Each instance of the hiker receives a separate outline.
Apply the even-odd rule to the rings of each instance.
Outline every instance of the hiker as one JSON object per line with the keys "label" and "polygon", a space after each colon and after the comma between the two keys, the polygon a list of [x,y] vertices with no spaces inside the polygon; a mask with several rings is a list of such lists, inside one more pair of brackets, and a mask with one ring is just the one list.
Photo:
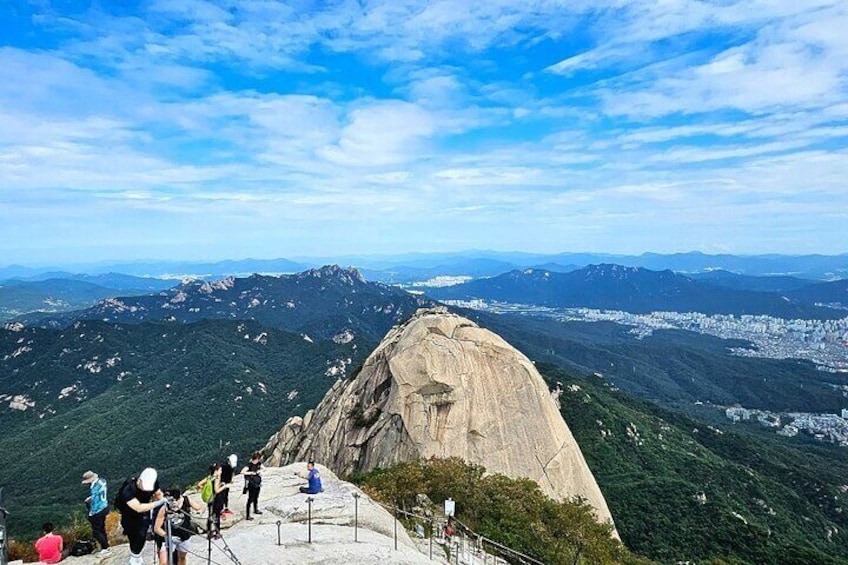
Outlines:
{"label": "hiker", "polygon": [[[168,548],[171,547],[174,553],[173,565],[185,565],[188,548],[186,543],[193,533],[191,526],[191,511],[202,512],[204,506],[192,500],[177,488],[167,490],[164,494],[167,504],[156,509],[153,521],[153,531],[159,557],[160,565],[168,565]],[[168,536],[166,520],[170,520],[171,536],[170,541]]]}
{"label": "hiker", "polygon": [[260,454],[258,451],[253,453],[250,462],[242,469],[241,473],[244,477],[245,482],[244,491],[248,494],[248,498],[246,508],[246,520],[253,520],[250,514],[251,505],[253,505],[255,514],[263,514],[258,508],[258,500],[262,478],[261,474],[265,470],[260,458]]}
{"label": "hiker", "polygon": [[446,545],[450,545],[454,531],[451,521],[451,517],[449,516],[443,527],[443,537]]}
{"label": "hiker", "polygon": [[59,535],[53,533],[53,524],[48,522],[42,525],[42,531],[43,535],[36,541],[34,545],[39,557],[39,561],[48,564],[57,563],[69,555],[69,550],[63,549],[63,538]]}
{"label": "hiker", "polygon": [[158,490],[157,470],[150,468],[145,468],[137,478],[128,479],[122,486],[115,500],[115,505],[121,513],[121,523],[123,530],[129,541],[131,555],[128,565],[143,565],[141,554],[145,544],[150,519],[149,514],[152,510],[165,503],[164,498],[157,501],[153,500],[154,493]]}
{"label": "hiker", "polygon": [[319,470],[315,468],[314,461],[309,460],[307,464],[307,473],[295,473],[300,477],[308,480],[308,485],[304,487],[300,487],[299,492],[307,494],[317,494],[323,491]]}
{"label": "hiker", "polygon": [[[221,462],[221,481],[226,484],[232,484],[234,472],[237,462],[237,454],[230,454],[225,460]],[[223,510],[220,517],[226,518],[234,514],[229,508],[229,488],[223,492]]]}
{"label": "hiker", "polygon": [[[199,482],[197,486],[200,488],[202,493],[207,490],[211,490],[211,497],[207,500],[208,508],[208,514],[215,527],[215,532],[213,539],[220,537],[220,529],[221,517],[224,507],[224,495],[229,489],[231,485],[222,481],[222,466],[218,463],[213,463],[210,467],[209,476]],[[211,489],[207,486],[211,481]]]}
{"label": "hiker", "polygon": [[99,477],[97,473],[90,470],[83,474],[81,484],[90,486],[90,494],[85,500],[88,510],[88,520],[91,524],[92,534],[96,541],[100,544],[101,548],[98,556],[106,556],[111,554],[107,537],[105,525],[106,518],[109,512],[107,494],[107,485],[106,480]]}

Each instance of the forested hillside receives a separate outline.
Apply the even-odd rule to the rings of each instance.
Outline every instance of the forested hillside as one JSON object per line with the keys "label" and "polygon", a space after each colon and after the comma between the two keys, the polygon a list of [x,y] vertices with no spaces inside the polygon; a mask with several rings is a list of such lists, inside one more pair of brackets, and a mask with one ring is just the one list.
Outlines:
{"label": "forested hillside", "polygon": [[82,321],[66,331],[32,330],[17,333],[31,349],[3,363],[4,371],[0,376],[0,424],[5,432],[0,437],[0,484],[6,486],[7,502],[15,520],[9,522],[13,532],[34,532],[44,520],[62,521],[70,509],[79,506],[84,494],[79,488],[79,476],[90,467],[115,482],[149,464],[160,469],[164,484],[184,485],[201,477],[210,461],[234,451],[242,456],[263,445],[286,418],[316,404],[335,380],[370,350],[371,343],[337,343],[331,340],[307,340],[301,335],[264,327],[253,321],[213,321],[185,325],[155,323],[127,326]]}
{"label": "forested hillside", "polygon": [[765,439],[714,427],[613,390],[606,381],[597,377],[580,377],[551,365],[538,365],[550,386],[560,389],[561,412],[575,436],[605,496],[623,541],[631,550],[665,563],[696,562],[719,558],[731,563],[834,564],[848,562],[848,485],[848,452],[843,448],[795,443],[773,438]]}

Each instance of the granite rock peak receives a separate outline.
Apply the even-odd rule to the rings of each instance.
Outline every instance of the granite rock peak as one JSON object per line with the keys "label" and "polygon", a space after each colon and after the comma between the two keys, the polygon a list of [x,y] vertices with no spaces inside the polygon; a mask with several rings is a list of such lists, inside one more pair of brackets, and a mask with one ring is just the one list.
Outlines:
{"label": "granite rock peak", "polygon": [[606,502],[547,385],[530,360],[496,334],[442,308],[419,309],[409,320],[391,329],[353,379],[337,381],[316,409],[290,419],[267,444],[268,464],[277,465],[313,458],[343,475],[388,466],[398,462],[431,457],[457,457],[511,477],[526,477],[535,481],[552,498],[584,497],[594,508],[599,521],[613,521]]}

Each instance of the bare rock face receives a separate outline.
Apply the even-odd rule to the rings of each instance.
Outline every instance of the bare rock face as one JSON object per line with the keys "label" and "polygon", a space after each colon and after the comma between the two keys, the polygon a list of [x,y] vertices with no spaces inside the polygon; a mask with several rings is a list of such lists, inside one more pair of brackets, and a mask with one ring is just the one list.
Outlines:
{"label": "bare rock face", "polygon": [[281,465],[312,458],[342,474],[388,466],[398,462],[431,457],[457,457],[511,477],[526,477],[535,481],[551,498],[562,499],[577,495],[585,498],[594,508],[599,521],[613,521],[605,500],[572,434],[560,414],[554,399],[532,362],[497,335],[443,309],[419,310],[410,320],[391,330],[352,380],[337,382],[314,411],[290,419],[265,447],[269,465]]}

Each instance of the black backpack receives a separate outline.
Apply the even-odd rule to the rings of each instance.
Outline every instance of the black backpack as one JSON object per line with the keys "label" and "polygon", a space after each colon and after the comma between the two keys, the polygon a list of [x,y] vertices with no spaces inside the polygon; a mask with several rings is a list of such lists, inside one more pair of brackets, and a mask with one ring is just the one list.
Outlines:
{"label": "black backpack", "polygon": [[94,542],[89,540],[77,540],[73,545],[70,552],[70,556],[81,556],[88,555],[94,552],[95,548]]}
{"label": "black backpack", "polygon": [[136,478],[128,478],[123,481],[113,501],[114,508],[123,514],[127,509],[127,500],[123,500],[123,493],[126,487],[131,483],[135,483]]}

